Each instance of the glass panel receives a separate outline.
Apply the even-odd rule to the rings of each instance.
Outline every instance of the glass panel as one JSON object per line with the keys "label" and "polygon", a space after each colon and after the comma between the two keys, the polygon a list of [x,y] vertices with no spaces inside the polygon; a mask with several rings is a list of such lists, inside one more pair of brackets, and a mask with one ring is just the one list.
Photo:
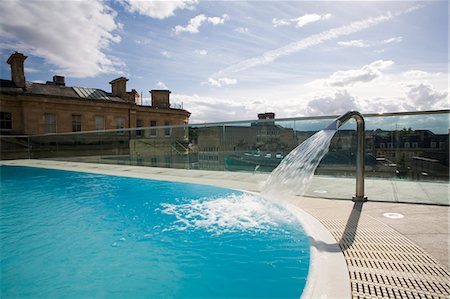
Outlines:
{"label": "glass panel", "polygon": [[[261,174],[264,179],[290,151],[317,132],[330,124],[332,117],[317,117],[319,118],[265,119],[260,121],[171,126],[157,126],[157,121],[150,121],[150,127],[120,130],[108,130],[100,132],[84,132],[64,134],[13,137],[1,136],[1,149],[2,159],[30,158],[47,158],[74,161],[205,170],[238,171]],[[430,113],[410,113],[390,115],[365,115],[365,160],[366,192],[370,200],[391,201],[404,201],[448,204],[446,192],[444,196],[436,190],[449,188],[449,112],[444,112]],[[322,159],[305,196],[349,199],[355,190],[356,148],[356,121],[350,120],[336,132],[326,156]],[[45,124],[48,129],[56,130],[56,114],[46,113]],[[105,120],[103,116],[95,116],[96,129],[105,130]],[[119,127],[123,129],[125,118],[117,122]],[[165,134],[165,129],[170,129],[170,135]]]}

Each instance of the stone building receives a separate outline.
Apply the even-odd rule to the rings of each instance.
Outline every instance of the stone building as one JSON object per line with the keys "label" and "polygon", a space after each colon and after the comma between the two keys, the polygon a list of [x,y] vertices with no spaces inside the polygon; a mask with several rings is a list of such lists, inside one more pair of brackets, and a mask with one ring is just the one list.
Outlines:
{"label": "stone building", "polygon": [[[171,147],[174,139],[178,142],[188,141],[187,130],[172,130],[166,126],[182,126],[187,124],[191,113],[185,110],[171,107],[169,90],[151,90],[152,104],[148,106],[141,105],[139,93],[135,90],[127,91],[127,78],[121,77],[111,81],[111,93],[97,88],[74,87],[66,86],[64,76],[54,76],[52,81],[41,83],[30,82],[25,80],[24,63],[27,57],[15,51],[6,62],[11,66],[11,80],[0,79],[0,127],[2,159],[20,156],[21,151],[26,152],[23,157],[46,157],[80,155],[84,153],[103,155],[107,154],[130,155],[130,149],[140,148],[144,156],[153,151],[144,148],[139,140],[143,139],[164,141],[166,146],[160,147],[159,152]],[[129,131],[120,129],[136,128],[155,127],[154,129]],[[26,135],[31,137],[17,138],[7,137],[12,135],[17,136]],[[120,130],[114,132],[107,130]],[[73,132],[78,132],[75,136]]]}
{"label": "stone building", "polygon": [[126,91],[127,78],[121,77],[110,82],[112,89],[110,93],[96,88],[70,87],[65,85],[65,78],[61,76],[54,76],[52,81],[48,81],[44,84],[25,81],[24,62],[27,57],[15,51],[6,62],[11,65],[11,80],[0,79],[0,134],[5,135],[28,135],[116,129],[187,124],[190,113],[183,109],[175,109],[170,107],[169,96],[171,91],[165,90],[151,90],[152,106],[146,106],[140,105],[140,96],[136,90]]}

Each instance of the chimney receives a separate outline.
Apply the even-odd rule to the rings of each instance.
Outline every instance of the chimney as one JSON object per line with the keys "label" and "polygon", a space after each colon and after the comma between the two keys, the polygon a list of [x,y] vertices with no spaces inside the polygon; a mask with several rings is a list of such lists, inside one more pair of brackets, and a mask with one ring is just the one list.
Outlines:
{"label": "chimney", "polygon": [[23,88],[25,88],[25,82],[24,66],[24,62],[27,58],[28,57],[23,55],[23,54],[16,51],[16,52],[9,57],[7,61],[8,65],[9,63],[11,67],[11,79],[16,87]]}
{"label": "chimney", "polygon": [[53,81],[54,85],[63,86],[65,86],[65,78],[64,76],[60,76],[56,75],[54,76],[53,77]]}
{"label": "chimney", "polygon": [[124,77],[120,77],[116,79],[115,79],[108,83],[112,85],[112,96],[115,96],[124,99],[126,99],[126,83],[128,80],[128,79]]}
{"label": "chimney", "polygon": [[169,96],[171,92],[172,91],[166,90],[151,90],[150,93],[151,93],[152,105],[151,104],[152,107],[161,108],[169,108],[170,106]]}
{"label": "chimney", "polygon": [[275,113],[269,112],[265,113],[262,113],[258,114],[258,118],[259,120],[270,119],[274,119],[275,117]]}
{"label": "chimney", "polygon": [[132,103],[139,105],[141,104],[140,96],[138,92],[134,89],[133,88],[129,94],[129,101]]}

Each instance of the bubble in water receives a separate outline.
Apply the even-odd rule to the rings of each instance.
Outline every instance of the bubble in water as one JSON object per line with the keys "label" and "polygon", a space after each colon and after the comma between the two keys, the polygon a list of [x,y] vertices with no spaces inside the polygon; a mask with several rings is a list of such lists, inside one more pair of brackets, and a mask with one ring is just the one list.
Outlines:
{"label": "bubble in water", "polygon": [[161,203],[162,209],[156,209],[164,214],[172,215],[176,218],[171,227],[162,231],[173,230],[202,229],[217,235],[229,232],[265,232],[278,227],[282,223],[291,223],[295,221],[293,217],[289,212],[274,204],[266,201],[254,195],[244,193],[240,195],[233,194],[227,197],[215,198],[204,198],[196,200],[192,200],[184,204],[173,204]]}

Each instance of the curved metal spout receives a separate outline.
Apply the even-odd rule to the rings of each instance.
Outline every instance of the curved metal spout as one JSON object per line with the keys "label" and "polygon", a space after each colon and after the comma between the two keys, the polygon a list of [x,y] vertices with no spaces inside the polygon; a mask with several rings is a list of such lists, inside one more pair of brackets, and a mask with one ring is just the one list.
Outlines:
{"label": "curved metal spout", "polygon": [[351,118],[355,119],[357,124],[357,147],[356,170],[356,194],[352,198],[353,201],[358,202],[363,202],[367,201],[367,197],[364,194],[364,187],[365,151],[365,124],[363,116],[359,112],[355,111],[349,111],[336,119],[324,130],[336,130]]}

